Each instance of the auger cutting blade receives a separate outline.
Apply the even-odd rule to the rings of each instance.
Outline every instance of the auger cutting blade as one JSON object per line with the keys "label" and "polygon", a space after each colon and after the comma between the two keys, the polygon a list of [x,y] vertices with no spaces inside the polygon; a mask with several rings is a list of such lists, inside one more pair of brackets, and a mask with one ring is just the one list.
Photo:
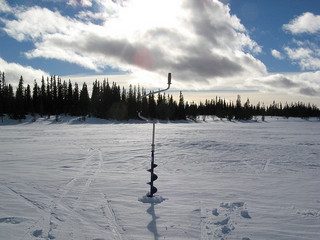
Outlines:
{"label": "auger cutting blade", "polygon": [[159,178],[158,177],[156,174],[152,174],[151,178],[153,182],[154,181]]}
{"label": "auger cutting blade", "polygon": [[155,194],[157,192],[157,188],[153,186],[151,190],[151,195]]}

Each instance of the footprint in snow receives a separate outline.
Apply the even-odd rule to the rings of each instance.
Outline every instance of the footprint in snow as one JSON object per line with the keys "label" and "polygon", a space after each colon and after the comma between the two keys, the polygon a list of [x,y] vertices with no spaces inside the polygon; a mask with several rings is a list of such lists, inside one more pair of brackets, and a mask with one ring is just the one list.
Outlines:
{"label": "footprint in snow", "polygon": [[215,222],[214,225],[227,225],[230,219],[230,217],[228,217],[220,221]]}
{"label": "footprint in snow", "polygon": [[[223,226],[221,230],[221,231],[223,234],[227,234],[231,232],[233,230],[231,228],[227,226]],[[234,230],[234,227],[233,228]]]}
{"label": "footprint in snow", "polygon": [[216,208],[212,210],[212,215],[217,216],[219,215],[218,210],[217,208]]}
{"label": "footprint in snow", "polygon": [[43,231],[42,230],[42,229],[38,230],[33,231],[32,235],[35,237],[39,237],[42,236]]}
{"label": "footprint in snow", "polygon": [[244,218],[251,219],[251,217],[248,212],[247,210],[242,210],[241,212],[241,216]]}
{"label": "footprint in snow", "polygon": [[227,209],[233,210],[237,208],[240,208],[244,206],[244,202],[234,202],[230,203],[222,203],[221,202],[220,207]]}
{"label": "footprint in snow", "polygon": [[[204,209],[205,211],[200,210],[201,212],[202,232],[202,237],[204,233],[206,236],[214,234],[214,239],[218,239],[220,240],[224,239],[234,231],[238,221],[241,221],[241,218],[248,219],[252,219],[246,207],[245,202],[239,201],[235,202],[224,202],[220,203],[219,207],[211,210],[208,209]],[[249,240],[251,239],[243,236],[242,240]],[[199,212],[199,209],[194,210]]]}

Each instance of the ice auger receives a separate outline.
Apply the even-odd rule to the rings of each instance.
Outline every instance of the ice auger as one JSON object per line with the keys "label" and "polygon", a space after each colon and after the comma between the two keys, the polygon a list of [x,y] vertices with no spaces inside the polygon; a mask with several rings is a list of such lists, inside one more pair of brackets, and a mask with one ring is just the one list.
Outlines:
{"label": "ice auger", "polygon": [[[154,119],[151,120],[145,117],[141,116],[141,112],[138,112],[138,116],[142,119],[148,122],[152,122],[153,126],[152,136],[151,153],[151,168],[147,170],[151,174],[150,178],[150,182],[146,183],[150,185],[150,190],[147,195],[147,197],[153,197],[153,195],[157,192],[157,188],[153,185],[154,181],[158,179],[158,177],[154,172],[154,170],[157,166],[158,165],[154,163],[155,143],[155,125],[157,121],[158,120]],[[171,73],[168,73],[168,87],[165,89],[160,90],[151,92],[142,96],[142,97],[146,97],[150,95],[153,95],[158,93],[163,92],[169,89],[171,84]]]}

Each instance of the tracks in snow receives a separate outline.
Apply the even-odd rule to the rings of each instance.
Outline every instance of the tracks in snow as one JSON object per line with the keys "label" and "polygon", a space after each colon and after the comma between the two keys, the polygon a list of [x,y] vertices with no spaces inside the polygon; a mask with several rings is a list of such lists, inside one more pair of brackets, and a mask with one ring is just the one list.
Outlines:
{"label": "tracks in snow", "polygon": [[[62,193],[58,199],[56,200],[53,199],[50,208],[50,215],[46,225],[50,228],[44,234],[45,238],[52,239],[54,236],[53,230],[56,229],[59,222],[64,222],[77,219],[79,215],[76,211],[82,199],[84,194],[88,189],[91,184],[95,179],[97,175],[101,170],[103,160],[101,156],[101,149],[95,149],[89,148],[89,156],[85,160],[83,164],[81,165],[79,173],[73,178],[65,185],[64,184]],[[79,192],[73,207],[66,207],[61,203],[63,199],[67,197],[68,193],[75,188],[75,183],[82,178],[87,178],[83,189]],[[94,156],[98,153],[99,155],[99,161],[98,166],[88,178],[85,173],[89,173],[92,169],[89,164],[93,162]],[[64,220],[58,218],[58,222],[54,221],[59,214],[60,210],[65,210],[69,211]],[[82,217],[79,219],[84,219]],[[71,231],[71,236],[73,235]]]}
{"label": "tracks in snow", "polygon": [[115,214],[114,210],[111,205],[111,201],[109,200],[108,199],[106,194],[104,194],[104,197],[106,201],[106,204],[101,206],[101,210],[103,215],[108,221],[110,225],[109,225],[111,229],[116,240],[124,240],[121,233],[121,228],[118,222],[118,219]]}
{"label": "tracks in snow", "polygon": [[[4,184],[13,194],[22,199],[26,204],[36,208],[41,216],[27,228],[25,234],[21,239],[74,239],[85,238],[85,234],[81,228],[83,224],[90,226],[91,229],[95,229],[107,235],[111,235],[104,224],[102,225],[97,222],[91,220],[80,211],[77,211],[80,207],[85,197],[85,193],[88,192],[90,187],[101,171],[103,166],[103,156],[101,150],[90,148],[87,156],[80,166],[77,174],[70,179],[67,183],[60,187],[60,194],[58,197],[50,194],[36,187],[31,187],[26,184],[22,184],[22,188],[9,184]],[[109,227],[114,236],[114,239],[120,240],[124,239],[121,234],[123,230],[120,226],[114,211],[106,194],[104,194],[102,206],[100,205],[102,212],[101,217],[107,219]]]}

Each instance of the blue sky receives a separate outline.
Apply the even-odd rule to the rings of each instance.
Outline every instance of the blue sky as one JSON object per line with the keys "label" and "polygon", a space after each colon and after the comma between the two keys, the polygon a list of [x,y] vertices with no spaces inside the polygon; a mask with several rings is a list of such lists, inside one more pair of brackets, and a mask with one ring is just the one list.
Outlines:
{"label": "blue sky", "polygon": [[[320,15],[320,1],[314,0],[308,0],[304,1],[300,0],[271,0],[267,1],[261,0],[246,0],[242,1],[236,0],[230,0],[229,2],[232,13],[236,14],[241,20],[241,22],[245,25],[253,39],[263,46],[263,53],[258,57],[267,65],[269,72],[283,72],[302,71],[297,64],[292,64],[291,60],[282,60],[280,61],[272,56],[270,51],[273,49],[281,50],[285,46],[292,45],[293,36],[289,33],[285,32],[282,27],[294,18],[306,12],[310,12],[316,15]],[[314,35],[306,34],[298,35],[293,37],[300,40],[310,40],[319,43],[319,34]]]}
{"label": "blue sky", "polygon": [[320,82],[320,1],[314,0],[305,1],[299,0],[220,0],[190,0],[186,1],[170,0],[70,0],[63,1],[51,0],[28,0],[24,1],[10,0],[0,0],[0,71],[5,71],[9,81],[16,82],[19,75],[24,75],[26,80],[31,82],[43,75],[57,75],[89,81],[100,76],[116,76],[132,83],[139,83],[155,88],[161,83],[157,80],[165,77],[168,71],[172,72],[176,82],[173,86],[178,90],[220,90],[245,91],[256,90],[265,94],[288,94],[288,98],[306,97],[319,100]]}

